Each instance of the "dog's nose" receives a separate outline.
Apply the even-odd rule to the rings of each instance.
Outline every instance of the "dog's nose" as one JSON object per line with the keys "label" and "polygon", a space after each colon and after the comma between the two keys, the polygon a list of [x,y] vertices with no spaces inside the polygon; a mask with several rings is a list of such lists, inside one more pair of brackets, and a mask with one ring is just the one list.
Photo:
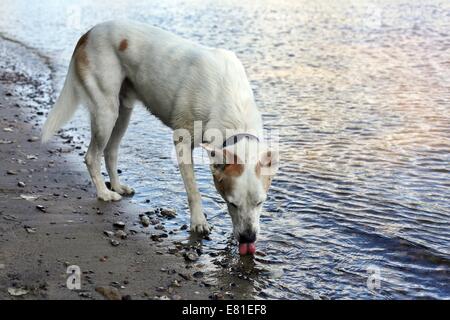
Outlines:
{"label": "dog's nose", "polygon": [[245,230],[245,231],[239,234],[239,243],[254,243],[256,240],[256,232],[255,232],[251,230]]}

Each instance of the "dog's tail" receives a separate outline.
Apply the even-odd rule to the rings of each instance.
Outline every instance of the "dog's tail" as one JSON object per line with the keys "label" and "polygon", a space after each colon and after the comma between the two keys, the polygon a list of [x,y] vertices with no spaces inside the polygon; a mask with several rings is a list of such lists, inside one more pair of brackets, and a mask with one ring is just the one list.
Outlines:
{"label": "dog's tail", "polygon": [[73,61],[71,61],[64,85],[60,95],[57,100],[55,104],[50,112],[42,130],[42,143],[46,143],[51,138],[53,134],[72,118],[79,104],[78,98],[77,98],[75,85],[76,77],[74,68]]}

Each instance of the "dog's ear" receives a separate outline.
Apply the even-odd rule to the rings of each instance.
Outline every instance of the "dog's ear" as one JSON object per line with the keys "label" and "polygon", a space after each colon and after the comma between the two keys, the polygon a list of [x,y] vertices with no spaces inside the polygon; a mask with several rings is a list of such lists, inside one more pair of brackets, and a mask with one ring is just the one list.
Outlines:
{"label": "dog's ear", "polygon": [[224,149],[217,148],[209,144],[208,144],[203,143],[199,145],[204,148],[207,152],[211,161],[212,164],[217,165],[222,165],[233,164],[238,163],[239,158],[233,153],[231,151]]}
{"label": "dog's ear", "polygon": [[264,175],[274,175],[278,169],[279,165],[279,155],[278,151],[270,150],[265,150],[260,156],[259,165],[260,163],[261,169],[261,174]]}
{"label": "dog's ear", "polygon": [[200,146],[204,148],[207,152],[209,156],[212,165],[216,173],[223,173],[231,175],[237,175],[242,173],[243,169],[243,165],[239,157],[229,150],[216,148],[209,144],[200,144]]}

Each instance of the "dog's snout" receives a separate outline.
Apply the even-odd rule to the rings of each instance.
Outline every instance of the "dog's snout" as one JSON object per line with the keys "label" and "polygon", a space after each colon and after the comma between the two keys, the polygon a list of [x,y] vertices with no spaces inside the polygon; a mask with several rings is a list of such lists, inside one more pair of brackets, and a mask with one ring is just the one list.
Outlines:
{"label": "dog's snout", "polygon": [[240,234],[239,235],[239,242],[242,243],[254,243],[256,240],[256,232],[248,229],[246,230]]}

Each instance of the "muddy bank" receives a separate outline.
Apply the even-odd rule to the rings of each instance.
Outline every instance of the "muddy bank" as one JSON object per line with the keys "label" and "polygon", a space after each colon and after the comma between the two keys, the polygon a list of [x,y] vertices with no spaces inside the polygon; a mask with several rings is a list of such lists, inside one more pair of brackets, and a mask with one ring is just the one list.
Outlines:
{"label": "muddy bank", "polygon": [[[0,299],[102,299],[106,297],[117,299],[205,299],[240,298],[239,285],[225,283],[221,285],[208,283],[196,258],[203,253],[194,240],[189,243],[174,243],[170,238],[178,229],[166,230],[164,223],[171,216],[149,206],[147,211],[126,199],[118,203],[103,203],[96,200],[94,190],[83,163],[84,149],[77,139],[63,132],[50,145],[41,145],[38,138],[42,121],[45,116],[42,106],[51,104],[52,97],[51,72],[43,59],[16,43],[0,39],[0,160],[2,164],[0,174]],[[81,290],[72,291],[67,288],[67,267],[77,265],[81,271]],[[149,218],[140,219],[140,213]],[[187,227],[180,225],[179,230]],[[230,285],[235,292],[230,292]]]}

